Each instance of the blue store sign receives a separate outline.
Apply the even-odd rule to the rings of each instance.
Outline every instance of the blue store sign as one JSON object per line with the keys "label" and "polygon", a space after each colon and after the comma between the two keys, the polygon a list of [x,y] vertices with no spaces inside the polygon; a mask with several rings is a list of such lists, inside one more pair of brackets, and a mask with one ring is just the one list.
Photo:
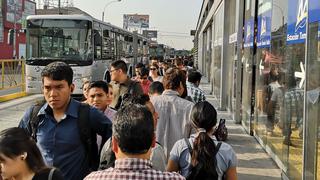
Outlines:
{"label": "blue store sign", "polygon": [[257,41],[257,47],[260,48],[270,47],[271,33],[271,17],[272,13],[270,9],[269,11],[267,11],[258,16],[258,24]]}
{"label": "blue store sign", "polygon": [[312,22],[320,21],[320,1],[318,0],[309,0],[309,23],[314,23]]}
{"label": "blue store sign", "polygon": [[308,13],[308,0],[290,0],[288,5],[288,17],[287,36],[287,44],[305,43],[306,33],[306,24]]}
{"label": "blue store sign", "polygon": [[245,21],[244,30],[244,46],[245,48],[248,47],[252,48],[253,47],[254,33],[254,22],[253,18],[248,19],[250,20]]}

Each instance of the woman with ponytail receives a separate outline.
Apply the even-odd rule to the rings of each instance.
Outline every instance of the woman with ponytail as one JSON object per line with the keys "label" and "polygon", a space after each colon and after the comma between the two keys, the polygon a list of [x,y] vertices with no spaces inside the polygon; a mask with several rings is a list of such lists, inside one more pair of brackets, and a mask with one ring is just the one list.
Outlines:
{"label": "woman with ponytail", "polygon": [[180,172],[187,180],[196,179],[207,180],[205,179],[216,180],[221,180],[225,179],[230,180],[237,180],[237,175],[236,168],[237,162],[236,155],[231,146],[225,143],[217,141],[213,135],[214,129],[217,122],[217,113],[214,107],[206,101],[195,104],[191,113],[191,118],[192,124],[196,130],[196,134],[191,135],[189,139],[185,138],[180,140],[175,143],[170,153],[170,156],[167,167],[167,171],[173,171]]}

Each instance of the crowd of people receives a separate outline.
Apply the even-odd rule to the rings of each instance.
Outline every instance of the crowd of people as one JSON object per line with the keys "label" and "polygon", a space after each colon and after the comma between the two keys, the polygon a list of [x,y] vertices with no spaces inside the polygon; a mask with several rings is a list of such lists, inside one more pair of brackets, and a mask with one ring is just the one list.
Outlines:
{"label": "crowd of people", "polygon": [[193,67],[193,62],[178,58],[173,61],[159,61],[152,58],[149,65],[138,63],[135,67],[135,77],[129,78],[127,64],[122,60],[112,61],[110,69],[112,83],[102,81],[83,81],[83,98],[82,103],[70,97],[74,89],[72,68],[64,62],[54,62],[46,66],[41,73],[43,88],[44,100],[28,108],[17,128],[6,129],[0,133],[0,153],[1,175],[3,180],[24,180],[47,179],[58,180],[63,179],[72,180],[87,179],[204,179],[221,179],[233,180],[237,179],[237,158],[231,146],[224,142],[217,141],[213,135],[217,121],[217,113],[214,107],[206,100],[204,91],[199,88],[202,74]]}

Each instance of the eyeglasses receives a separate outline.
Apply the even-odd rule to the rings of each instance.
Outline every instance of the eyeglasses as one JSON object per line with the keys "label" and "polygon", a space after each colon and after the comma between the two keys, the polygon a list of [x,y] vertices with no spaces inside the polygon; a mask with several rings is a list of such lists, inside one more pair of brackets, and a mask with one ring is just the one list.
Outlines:
{"label": "eyeglasses", "polygon": [[149,77],[142,77],[139,79],[144,79],[144,80],[148,78]]}
{"label": "eyeglasses", "polygon": [[110,70],[110,74],[111,73],[118,70],[119,69],[112,69],[114,70]]}
{"label": "eyeglasses", "polygon": [[150,70],[158,70],[155,68],[150,68]]}

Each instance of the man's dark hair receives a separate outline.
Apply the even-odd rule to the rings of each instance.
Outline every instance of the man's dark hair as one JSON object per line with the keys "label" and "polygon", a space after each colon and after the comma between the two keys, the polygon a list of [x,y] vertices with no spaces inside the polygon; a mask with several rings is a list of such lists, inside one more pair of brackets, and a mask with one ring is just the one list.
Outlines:
{"label": "man's dark hair", "polygon": [[184,79],[184,75],[182,71],[181,71],[177,68],[169,68],[165,73],[163,80],[163,84],[165,89],[169,89],[176,90],[180,87],[180,83],[184,84],[183,83]]}
{"label": "man's dark hair", "polygon": [[135,67],[136,68],[140,68],[145,67],[143,63],[140,62],[136,64]]}
{"label": "man's dark hair", "polygon": [[154,81],[156,82],[152,82],[149,88],[149,93],[152,94],[156,94],[154,93],[161,94],[162,94],[164,90],[164,87],[162,83],[158,81]]}
{"label": "man's dark hair", "polygon": [[129,105],[135,104],[146,105],[147,102],[150,101],[150,97],[148,95],[144,94],[133,96],[135,95],[128,94],[126,98],[123,101],[123,105],[126,106],[131,106]]}
{"label": "man's dark hair", "polygon": [[113,121],[113,137],[117,139],[120,148],[122,152],[130,154],[141,154],[145,153],[150,149],[154,135],[154,125],[152,113],[146,107],[139,104],[132,104],[129,106],[123,106],[117,113]]}
{"label": "man's dark hair", "polygon": [[141,67],[140,75],[141,77],[146,76],[150,75],[149,74],[149,70],[147,68],[143,67],[142,69]]}
{"label": "man's dark hair", "polygon": [[44,77],[47,77],[53,80],[59,80],[57,81],[65,80],[69,83],[67,84],[70,85],[72,84],[73,76],[73,71],[71,67],[67,64],[66,63],[57,61],[58,62],[53,62],[49,64],[43,69],[41,73],[42,80],[43,82]]}
{"label": "man's dark hair", "polygon": [[201,81],[202,76],[200,72],[192,70],[188,72],[188,81],[192,83],[197,83],[195,82]]}
{"label": "man's dark hair", "polygon": [[189,61],[186,59],[184,60],[183,61],[183,65],[186,66],[187,66]]}
{"label": "man's dark hair", "polygon": [[91,83],[90,84],[88,88],[89,91],[91,88],[101,88],[107,95],[109,91],[108,83],[104,81],[100,80],[101,81],[95,81]]}
{"label": "man's dark hair", "polygon": [[188,64],[188,66],[193,67],[194,66],[194,62],[193,61],[189,61]]}
{"label": "man's dark hair", "polygon": [[128,70],[127,65],[123,60],[118,60],[113,62],[112,61],[111,66],[114,67],[116,69],[120,69],[125,73],[127,73]]}

